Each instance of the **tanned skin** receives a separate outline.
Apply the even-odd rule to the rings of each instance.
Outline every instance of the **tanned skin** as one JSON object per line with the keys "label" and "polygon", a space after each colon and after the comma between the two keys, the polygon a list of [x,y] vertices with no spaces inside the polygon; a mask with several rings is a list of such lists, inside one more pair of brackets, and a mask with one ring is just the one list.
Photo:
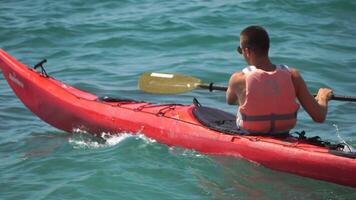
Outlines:
{"label": "tanned skin", "polygon": [[[315,122],[321,123],[325,121],[327,113],[328,102],[332,95],[332,90],[328,88],[320,88],[315,98],[309,91],[305,82],[298,70],[293,68],[289,68],[291,73],[296,95],[297,98],[304,109],[311,117]],[[243,105],[245,101],[246,87],[245,75],[241,72],[234,72],[230,78],[228,88],[226,94],[226,102],[230,105]],[[250,48],[242,48],[242,54],[244,58],[248,65],[253,65],[257,68],[266,71],[273,71],[277,68],[272,63],[269,58],[268,53],[266,55],[262,55]],[[240,47],[242,47],[242,38],[240,34]]]}

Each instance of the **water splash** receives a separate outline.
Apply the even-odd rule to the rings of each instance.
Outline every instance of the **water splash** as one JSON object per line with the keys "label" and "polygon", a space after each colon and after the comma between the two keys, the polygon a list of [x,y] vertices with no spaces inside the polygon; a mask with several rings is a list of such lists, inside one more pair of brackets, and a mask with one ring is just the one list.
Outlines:
{"label": "water splash", "polygon": [[69,143],[76,149],[88,149],[105,148],[109,147],[114,146],[125,140],[127,138],[133,136],[129,134],[111,135],[103,133],[100,137],[96,137],[89,134],[83,133],[79,133],[81,134],[76,134],[69,138]]}
{"label": "water splash", "polygon": [[108,133],[103,133],[99,136],[95,136],[83,130],[79,129],[74,129],[73,132],[73,136],[69,138],[69,143],[76,149],[87,149],[106,148],[114,146],[124,141],[128,138],[132,138],[133,137],[143,141],[147,144],[151,144],[156,142],[156,141],[150,138],[149,138],[142,134],[138,133],[134,134],[125,132],[116,134],[115,135]]}
{"label": "water splash", "polygon": [[157,141],[151,138],[149,138],[143,134],[140,133],[135,135],[136,138],[141,140],[145,142],[147,144],[152,144],[157,142]]}
{"label": "water splash", "polygon": [[336,135],[340,142],[344,144],[345,144],[345,146],[343,150],[343,151],[348,152],[355,152],[355,149],[350,145],[341,137],[339,129],[337,125],[338,124],[331,124],[335,127],[336,133]]}

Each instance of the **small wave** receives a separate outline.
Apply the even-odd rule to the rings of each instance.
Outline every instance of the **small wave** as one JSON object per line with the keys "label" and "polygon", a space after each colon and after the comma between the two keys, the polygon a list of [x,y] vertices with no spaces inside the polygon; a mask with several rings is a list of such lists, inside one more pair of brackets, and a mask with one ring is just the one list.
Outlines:
{"label": "small wave", "polygon": [[202,154],[194,150],[190,149],[186,149],[179,147],[174,147],[174,146],[169,148],[171,154],[172,153],[174,155],[182,156],[188,158],[204,158],[208,156],[203,154]]}
{"label": "small wave", "polygon": [[125,133],[125,132],[113,135],[108,133],[103,133],[99,136],[95,136],[85,131],[78,129],[74,129],[73,132],[74,132],[73,136],[69,138],[69,143],[76,149],[89,149],[106,148],[118,145],[120,143],[128,138],[132,138],[133,137],[143,141],[147,144],[151,144],[157,142],[153,139],[149,138],[142,134]]}

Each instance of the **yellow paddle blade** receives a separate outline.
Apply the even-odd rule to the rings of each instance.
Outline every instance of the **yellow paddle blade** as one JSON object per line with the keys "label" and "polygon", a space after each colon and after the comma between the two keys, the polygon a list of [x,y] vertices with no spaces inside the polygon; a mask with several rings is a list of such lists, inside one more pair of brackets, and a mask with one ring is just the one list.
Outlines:
{"label": "yellow paddle blade", "polygon": [[153,73],[147,72],[142,74],[139,80],[139,88],[144,91],[149,93],[168,94],[173,94],[187,92],[192,90],[198,87],[202,82],[201,80],[196,78],[179,74],[161,73]]}

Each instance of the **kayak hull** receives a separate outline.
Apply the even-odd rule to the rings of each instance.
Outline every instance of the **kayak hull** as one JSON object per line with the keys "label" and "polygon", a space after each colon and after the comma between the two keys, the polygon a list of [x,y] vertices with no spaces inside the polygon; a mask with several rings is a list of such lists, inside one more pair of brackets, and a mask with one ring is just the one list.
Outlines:
{"label": "kayak hull", "polygon": [[195,150],[203,153],[217,155],[239,157],[262,165],[271,169],[335,183],[352,187],[356,187],[356,159],[333,155],[327,148],[312,145],[298,140],[292,137],[283,140],[271,137],[235,135],[225,134],[212,130],[204,126],[192,114],[195,105],[183,105],[171,104],[157,105],[146,102],[140,102],[127,100],[123,101],[103,102],[95,95],[75,88],[36,71],[19,62],[4,51],[0,49],[0,65],[3,74],[13,91],[26,107],[45,122],[61,130],[71,133],[78,129],[92,134],[99,135],[103,133],[114,134],[128,133],[137,134],[143,134],[161,143],[171,146],[178,146]]}

